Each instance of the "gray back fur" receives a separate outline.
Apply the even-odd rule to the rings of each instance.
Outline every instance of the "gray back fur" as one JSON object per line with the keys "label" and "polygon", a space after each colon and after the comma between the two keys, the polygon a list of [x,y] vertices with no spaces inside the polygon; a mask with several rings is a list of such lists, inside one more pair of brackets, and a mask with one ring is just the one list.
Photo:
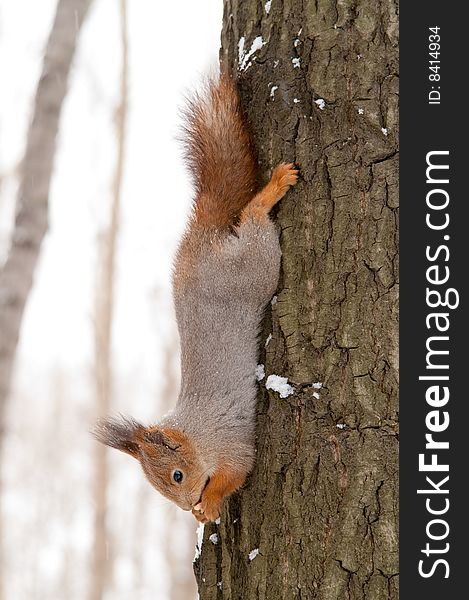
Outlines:
{"label": "gray back fur", "polygon": [[176,262],[175,273],[184,273],[184,277],[174,277],[173,289],[181,346],[181,390],[175,410],[165,417],[162,424],[178,427],[190,436],[211,473],[221,463],[248,470],[253,466],[255,451],[254,443],[257,384],[255,374],[258,358],[258,342],[259,328],[265,306],[277,288],[281,254],[276,226],[268,219],[260,223],[249,220],[230,232],[199,227],[193,222],[181,243]]}

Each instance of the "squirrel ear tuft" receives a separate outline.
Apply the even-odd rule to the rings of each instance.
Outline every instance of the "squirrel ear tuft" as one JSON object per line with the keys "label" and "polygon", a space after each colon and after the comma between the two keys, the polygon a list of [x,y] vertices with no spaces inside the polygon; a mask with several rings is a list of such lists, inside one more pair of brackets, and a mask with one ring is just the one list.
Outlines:
{"label": "squirrel ear tuft", "polygon": [[149,443],[158,445],[162,445],[171,450],[176,450],[182,445],[175,440],[171,434],[171,430],[166,430],[160,429],[156,427],[151,427],[153,428],[146,429],[143,435],[144,441]]}
{"label": "squirrel ear tuft", "polygon": [[143,431],[143,426],[132,418],[121,415],[118,417],[111,417],[99,419],[91,432],[99,442],[127,453],[137,458],[139,451],[138,437]]}
{"label": "squirrel ear tuft", "polygon": [[158,429],[145,429],[143,436],[144,441],[149,443],[156,444],[160,444],[165,445],[166,441],[165,437],[162,432]]}

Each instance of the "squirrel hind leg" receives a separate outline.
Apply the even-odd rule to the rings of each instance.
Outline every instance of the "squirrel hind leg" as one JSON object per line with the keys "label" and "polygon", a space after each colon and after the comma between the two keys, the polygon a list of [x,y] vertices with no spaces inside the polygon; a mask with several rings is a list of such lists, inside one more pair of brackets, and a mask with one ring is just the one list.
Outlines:
{"label": "squirrel hind leg", "polygon": [[270,180],[266,185],[246,206],[241,213],[240,219],[241,224],[251,218],[258,220],[263,220],[267,218],[268,214],[275,204],[279,202],[290,188],[297,183],[298,176],[298,172],[293,163],[281,163],[274,169]]}

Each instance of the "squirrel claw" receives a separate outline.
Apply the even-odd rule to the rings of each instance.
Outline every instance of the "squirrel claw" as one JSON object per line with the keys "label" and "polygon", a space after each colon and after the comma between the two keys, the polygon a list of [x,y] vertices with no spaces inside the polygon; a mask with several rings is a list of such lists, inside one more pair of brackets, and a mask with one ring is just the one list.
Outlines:
{"label": "squirrel claw", "polygon": [[272,179],[275,179],[280,188],[286,192],[290,186],[296,185],[298,178],[298,169],[296,169],[294,163],[280,163],[274,170],[272,175]]}
{"label": "squirrel claw", "polygon": [[201,523],[205,524],[208,520],[204,514],[200,512],[195,510],[195,507],[192,511],[192,513],[196,520]]}
{"label": "squirrel claw", "polygon": [[221,502],[210,501],[204,498],[192,508],[192,513],[196,519],[200,522],[204,523],[208,521],[215,521],[220,515]]}
{"label": "squirrel claw", "polygon": [[272,173],[271,182],[267,185],[273,184],[276,190],[276,195],[277,201],[284,196],[291,186],[293,186],[297,184],[299,170],[295,168],[294,163],[281,163],[276,166]]}
{"label": "squirrel claw", "polygon": [[203,507],[202,506],[202,502],[199,502],[193,507],[192,512],[193,515],[199,523],[206,523],[208,520],[204,513]]}

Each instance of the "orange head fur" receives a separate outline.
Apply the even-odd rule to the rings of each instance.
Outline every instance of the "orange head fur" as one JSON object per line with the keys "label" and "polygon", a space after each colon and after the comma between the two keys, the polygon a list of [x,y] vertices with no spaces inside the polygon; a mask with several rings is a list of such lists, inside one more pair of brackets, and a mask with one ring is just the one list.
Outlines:
{"label": "orange head fur", "polygon": [[125,417],[103,419],[98,422],[93,432],[94,436],[102,443],[127,453],[138,459],[147,478],[154,488],[167,498],[175,503],[184,510],[191,510],[199,501],[209,477],[205,466],[199,458],[193,445],[186,434],[178,430],[157,426],[145,427],[133,419]]}

